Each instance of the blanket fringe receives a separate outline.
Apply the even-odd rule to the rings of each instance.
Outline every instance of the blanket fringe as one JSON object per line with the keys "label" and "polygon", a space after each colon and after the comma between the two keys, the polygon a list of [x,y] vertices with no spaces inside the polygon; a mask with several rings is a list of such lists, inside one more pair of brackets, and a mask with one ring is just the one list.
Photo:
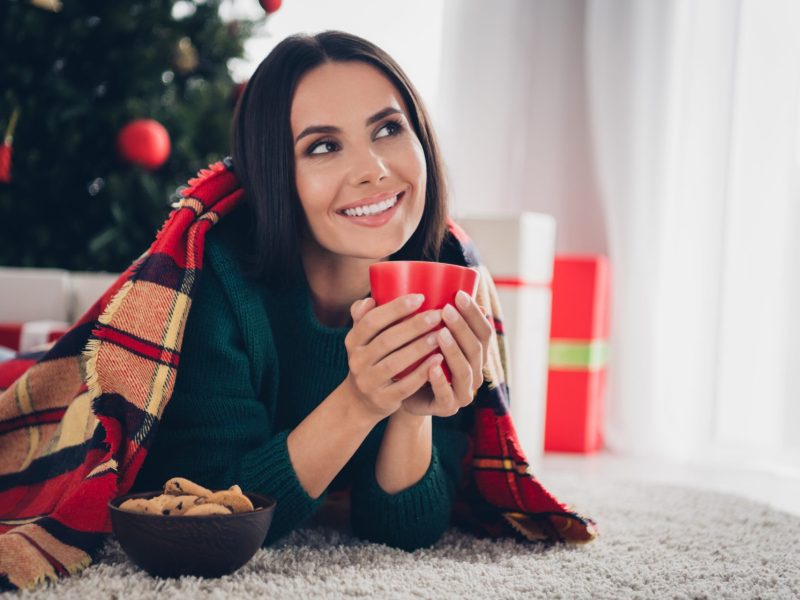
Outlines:
{"label": "blanket fringe", "polygon": [[87,553],[83,558],[76,562],[70,565],[65,565],[66,568],[70,574],[70,575],[74,575],[80,573],[92,564],[92,558]]}
{"label": "blanket fringe", "polygon": [[[545,525],[540,522],[534,522],[526,513],[512,512],[503,512],[502,516],[511,526],[515,530],[528,540],[534,542],[545,541],[559,538],[563,543],[574,546],[588,544],[599,536],[593,521],[570,514],[553,516],[551,520]],[[573,537],[565,536],[564,533],[577,523],[583,523],[585,527],[585,537]],[[556,536],[548,535],[543,526],[555,533]],[[560,526],[556,521],[561,522]]]}
{"label": "blanket fringe", "polygon": [[226,170],[226,167],[223,161],[219,161],[210,165],[206,168],[202,168],[197,172],[196,176],[188,180],[188,186],[179,192],[184,196],[194,195],[200,185],[215,174]]}
{"label": "blanket fringe", "polygon": [[[19,589],[27,591],[33,591],[41,585],[49,582],[58,583],[59,578],[55,571],[50,571],[38,575],[30,580],[22,582],[19,585],[13,582]],[[92,564],[92,558],[88,555],[83,555],[85,556],[75,563],[64,565],[70,576],[78,574]]]}
{"label": "blanket fringe", "polygon": [[[85,376],[91,399],[99,398],[102,393],[97,370],[97,362],[100,348],[102,344],[102,340],[95,338],[90,338],[87,342],[82,354],[85,362]],[[128,280],[117,291],[97,320],[98,323],[105,325],[109,324],[127,295],[132,288],[134,283],[132,280]],[[97,329],[91,334],[95,335]]]}

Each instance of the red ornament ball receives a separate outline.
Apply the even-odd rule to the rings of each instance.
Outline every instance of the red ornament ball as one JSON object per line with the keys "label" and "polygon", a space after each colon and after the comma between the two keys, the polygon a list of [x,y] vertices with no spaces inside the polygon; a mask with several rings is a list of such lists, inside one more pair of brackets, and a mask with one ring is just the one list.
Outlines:
{"label": "red ornament ball", "polygon": [[231,107],[235,107],[239,100],[242,94],[247,83],[247,81],[243,81],[234,85],[229,96],[229,102]]}
{"label": "red ornament ball", "polygon": [[259,2],[262,7],[268,14],[273,13],[278,10],[281,6],[283,0],[259,0]]}
{"label": "red ornament ball", "polygon": [[162,124],[152,119],[138,119],[130,122],[119,131],[117,138],[117,149],[121,157],[127,162],[138,165],[150,170],[154,170],[161,166],[169,158],[171,147],[169,134]]}

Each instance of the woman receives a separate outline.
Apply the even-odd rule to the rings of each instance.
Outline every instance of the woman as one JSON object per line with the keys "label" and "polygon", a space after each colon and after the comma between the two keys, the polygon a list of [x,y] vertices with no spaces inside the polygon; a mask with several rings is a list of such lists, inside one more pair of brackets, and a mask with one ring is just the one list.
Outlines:
{"label": "woman", "polygon": [[[240,487],[278,499],[266,546],[317,514],[328,498],[350,496],[352,532],[363,538],[410,550],[435,543],[450,522],[494,538],[515,534],[528,541],[586,543],[599,535],[594,522],[557,501],[529,471],[510,417],[501,308],[491,279],[463,230],[448,220],[441,165],[426,114],[407,79],[389,56],[362,39],[336,32],[285,39],[259,66],[238,104],[233,127],[233,159],[214,164],[193,178],[154,241],[49,350],[16,356],[0,366],[0,590],[28,588],[78,572],[90,564],[110,530],[108,501],[127,492],[158,489],[172,476],[188,477],[209,488]],[[369,296],[368,266],[378,260],[423,259],[479,268],[482,275],[477,292],[492,328],[471,299],[451,310],[427,312],[402,321],[416,310],[405,296],[378,308]],[[396,383],[392,377],[437,346],[439,354]],[[448,385],[437,368],[445,359],[454,377]],[[449,334],[426,335],[442,318]]]}
{"label": "woman", "polygon": [[[178,377],[155,438],[132,491],[158,488],[171,476],[183,476],[215,489],[236,485],[277,498],[277,509],[265,545],[273,542],[317,513],[331,490],[350,489],[352,532],[366,539],[410,550],[433,544],[447,528],[467,441],[458,421],[481,385],[491,327],[474,301],[466,295],[455,305],[401,320],[418,309],[419,299],[407,295],[377,308],[369,293],[369,265],[386,259],[447,260],[448,248],[458,244],[446,227],[447,203],[442,166],[430,122],[418,95],[398,65],[383,51],[361,38],[339,32],[326,32],[314,36],[296,35],[281,42],[260,65],[246,87],[233,120],[232,166],[246,193],[244,202],[207,234],[204,266],[185,329]],[[440,351],[399,382],[391,377],[430,352],[433,346]],[[445,359],[453,375],[448,384],[438,364]],[[424,335],[444,319],[439,335]]]}

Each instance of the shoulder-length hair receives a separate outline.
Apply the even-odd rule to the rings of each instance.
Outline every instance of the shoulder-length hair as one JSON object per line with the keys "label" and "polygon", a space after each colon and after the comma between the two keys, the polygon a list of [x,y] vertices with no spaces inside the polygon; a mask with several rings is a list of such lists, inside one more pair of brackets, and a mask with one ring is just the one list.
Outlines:
{"label": "shoulder-length hair", "polygon": [[404,246],[391,256],[390,260],[438,260],[447,227],[447,195],[443,164],[428,114],[416,90],[398,64],[385,52],[367,40],[341,31],[326,31],[315,35],[294,34],[280,42],[260,64],[246,85],[234,111],[231,135],[231,153],[234,170],[245,192],[244,207],[251,225],[250,257],[245,258],[244,270],[248,276],[278,287],[294,282],[302,269],[300,238],[303,221],[302,208],[296,188],[294,156],[290,118],[291,104],[297,84],[305,73],[326,62],[360,61],[376,67],[393,83],[406,104],[413,129],[421,144],[425,156],[427,180],[424,211],[420,224]]}

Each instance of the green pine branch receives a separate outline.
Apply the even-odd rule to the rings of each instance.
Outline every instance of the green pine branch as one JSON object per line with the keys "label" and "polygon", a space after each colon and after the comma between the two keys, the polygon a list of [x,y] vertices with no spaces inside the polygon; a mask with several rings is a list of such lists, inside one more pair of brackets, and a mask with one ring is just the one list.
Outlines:
{"label": "green pine branch", "polygon": [[[147,248],[170,211],[176,188],[204,166],[228,154],[233,82],[227,66],[229,59],[243,57],[243,43],[262,20],[229,24],[219,18],[219,0],[195,1],[195,13],[178,21],[172,18],[173,0],[146,0],[115,3],[104,0],[68,0],[59,12],[46,11],[25,1],[6,0],[0,4],[0,131],[4,129],[15,107],[21,108],[14,138],[11,183],[0,185],[0,265],[121,272]],[[116,132],[135,118],[154,118],[164,126],[171,136],[171,155],[164,165],[153,172],[124,163],[116,153]],[[198,56],[197,68],[184,74],[172,66],[178,40],[189,36]]]}

